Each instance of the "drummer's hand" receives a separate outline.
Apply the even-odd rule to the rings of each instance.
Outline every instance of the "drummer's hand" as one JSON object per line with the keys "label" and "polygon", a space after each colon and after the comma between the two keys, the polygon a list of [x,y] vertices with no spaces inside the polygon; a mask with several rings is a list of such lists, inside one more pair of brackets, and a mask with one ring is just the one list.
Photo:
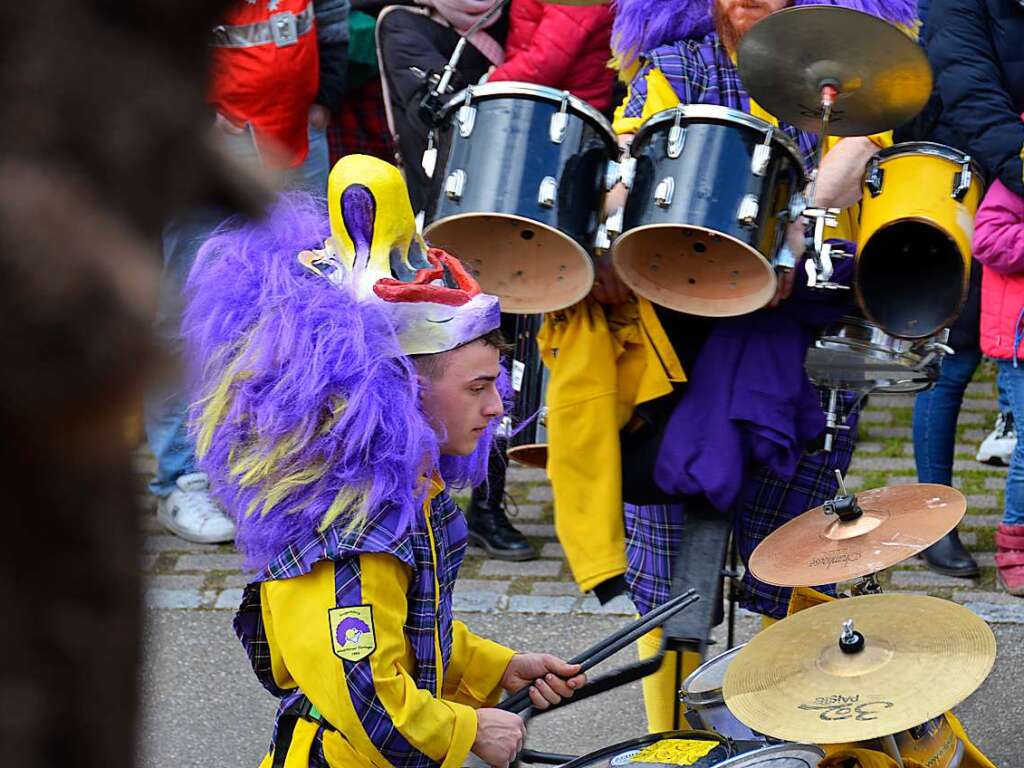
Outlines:
{"label": "drummer's hand", "polygon": [[616,272],[607,253],[595,258],[595,280],[590,294],[592,298],[601,303],[611,305],[627,303],[633,299],[633,294]]}
{"label": "drummer's hand", "polygon": [[551,705],[560,703],[562,699],[571,697],[574,691],[585,684],[586,676],[580,673],[580,665],[572,665],[553,655],[541,653],[515,654],[509,663],[501,679],[501,687],[512,694],[527,685],[531,686],[529,694],[531,702],[537,709],[545,709]]}
{"label": "drummer's hand", "polygon": [[792,292],[795,281],[796,269],[777,270],[777,286],[775,294],[768,306],[771,308],[777,307],[783,300],[788,299]]}
{"label": "drummer's hand", "polygon": [[470,750],[490,766],[507,767],[521,750],[526,732],[526,728],[522,718],[516,714],[493,708],[481,708],[476,710],[477,720],[476,738]]}

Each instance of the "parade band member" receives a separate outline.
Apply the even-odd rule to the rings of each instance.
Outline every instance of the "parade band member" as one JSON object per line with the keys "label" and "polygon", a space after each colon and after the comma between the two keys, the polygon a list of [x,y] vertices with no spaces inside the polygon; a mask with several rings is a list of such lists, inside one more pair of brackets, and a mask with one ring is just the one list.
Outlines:
{"label": "parade band member", "polygon": [[246,590],[234,624],[259,681],[280,700],[272,745],[261,766],[461,766],[470,750],[490,765],[506,766],[520,749],[525,731],[521,717],[493,708],[502,692],[530,686],[530,700],[539,709],[558,702],[585,682],[578,668],[548,654],[520,654],[474,634],[452,616],[452,592],[467,540],[466,523],[445,484],[481,481],[496,422],[502,413],[498,300],[484,293],[454,257],[426,246],[416,233],[407,192],[396,167],[367,156],[348,156],[335,165],[329,180],[328,211],[301,192],[284,197],[265,221],[224,228],[204,245],[192,275],[185,331],[197,376],[198,397],[194,411],[198,452],[223,504],[237,517],[239,547],[259,574]]}
{"label": "parade band member", "polygon": [[[677,497],[704,496],[720,513],[733,517],[736,542],[744,561],[765,536],[787,521],[836,494],[835,469],[845,472],[852,457],[857,414],[849,397],[840,402],[841,415],[851,430],[839,433],[831,452],[804,453],[805,446],[821,435],[826,394],[813,389],[802,369],[808,344],[828,315],[805,290],[799,301],[780,302],[790,294],[798,268],[780,278],[780,288],[771,308],[743,317],[710,321],[702,334],[672,333],[673,355],[659,355],[641,369],[651,391],[687,385],[669,418],[660,445],[654,476],[661,489]],[[619,4],[612,41],[631,87],[614,125],[622,144],[650,116],[681,103],[715,104],[750,113],[775,125],[795,141],[810,172],[818,137],[780,122],[756,105],[743,87],[734,61],[739,41],[758,20],[791,4],[785,0],[719,0],[686,4],[641,0],[624,0]],[[579,456],[592,463],[594,446],[613,445],[618,434],[593,435],[593,429],[560,430],[552,393],[574,388],[581,403],[593,392],[616,391],[625,355],[607,357],[608,335],[619,334],[610,319],[622,316],[622,306],[637,306],[643,338],[656,339],[659,323],[643,316],[644,300],[602,308],[592,300],[548,318],[545,361],[552,367],[549,389],[549,467],[555,492],[556,526],[568,554],[592,520],[566,519],[565,513],[586,506],[587,488],[560,486],[555,479],[567,469],[551,463],[551,458]],[[685,513],[684,503],[625,505],[626,580],[637,609],[643,614],[668,599]],[[864,165],[876,150],[891,143],[891,135],[834,141],[820,172],[815,205],[844,206],[857,201]],[[671,728],[675,717],[677,660],[670,657],[658,673],[643,680],[649,727],[653,732]],[[746,573],[744,606],[770,619],[785,616],[790,591],[759,582]],[[852,2],[847,4],[907,26],[916,18],[911,1],[892,2]],[[621,303],[629,295],[607,263],[599,264],[595,299]],[[792,224],[786,241],[798,257],[803,249],[803,223]],[[661,645],[660,631],[640,640],[640,656],[651,656]],[[855,238],[854,216],[847,215],[833,237]],[[630,430],[628,407],[641,404],[619,397],[620,426]],[[681,662],[683,676],[700,663],[699,655],[687,652]],[[759,453],[754,443],[767,432],[779,444]],[[839,302],[831,320],[853,309]],[[596,381],[597,370],[608,372],[606,381]],[[581,386],[579,371],[590,377]]]}

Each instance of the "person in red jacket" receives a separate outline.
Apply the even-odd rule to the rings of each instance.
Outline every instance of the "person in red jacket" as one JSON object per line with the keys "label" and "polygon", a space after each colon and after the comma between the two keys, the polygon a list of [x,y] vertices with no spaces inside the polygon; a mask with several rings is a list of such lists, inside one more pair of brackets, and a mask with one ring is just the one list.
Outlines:
{"label": "person in red jacket", "polygon": [[[1024,424],[1024,369],[1020,360],[1024,344],[1024,199],[997,180],[991,186],[977,215],[973,245],[975,258],[984,265],[981,308],[981,347],[985,354],[997,359],[999,392],[1008,400],[1016,424]],[[997,548],[996,561],[998,578],[1011,594],[1024,596],[1024,443],[1018,441],[1011,457],[1005,488],[1004,515],[995,535]]]}

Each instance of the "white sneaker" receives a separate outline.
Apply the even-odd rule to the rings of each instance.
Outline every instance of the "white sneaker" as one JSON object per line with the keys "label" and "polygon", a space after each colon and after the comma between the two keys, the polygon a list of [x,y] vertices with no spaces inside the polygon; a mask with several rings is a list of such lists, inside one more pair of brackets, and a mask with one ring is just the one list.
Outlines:
{"label": "white sneaker", "polygon": [[1000,413],[997,418],[995,427],[980,445],[976,458],[978,462],[1001,466],[1008,466],[1016,445],[1017,437],[1012,414],[1006,414]]}
{"label": "white sneaker", "polygon": [[158,502],[157,517],[164,526],[179,537],[192,542],[201,543],[220,543],[232,541],[235,535],[235,526],[232,520],[226,515],[213,498],[209,491],[209,481],[206,473],[191,473],[178,478],[176,482],[177,488],[167,497]]}

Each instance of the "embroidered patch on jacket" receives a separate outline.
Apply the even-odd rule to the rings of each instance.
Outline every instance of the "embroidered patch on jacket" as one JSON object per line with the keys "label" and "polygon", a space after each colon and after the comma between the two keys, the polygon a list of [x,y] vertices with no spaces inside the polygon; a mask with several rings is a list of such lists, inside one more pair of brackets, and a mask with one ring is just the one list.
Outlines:
{"label": "embroidered patch on jacket", "polygon": [[376,642],[371,605],[366,605],[331,608],[328,613],[333,650],[337,657],[355,663],[367,657],[376,649]]}

